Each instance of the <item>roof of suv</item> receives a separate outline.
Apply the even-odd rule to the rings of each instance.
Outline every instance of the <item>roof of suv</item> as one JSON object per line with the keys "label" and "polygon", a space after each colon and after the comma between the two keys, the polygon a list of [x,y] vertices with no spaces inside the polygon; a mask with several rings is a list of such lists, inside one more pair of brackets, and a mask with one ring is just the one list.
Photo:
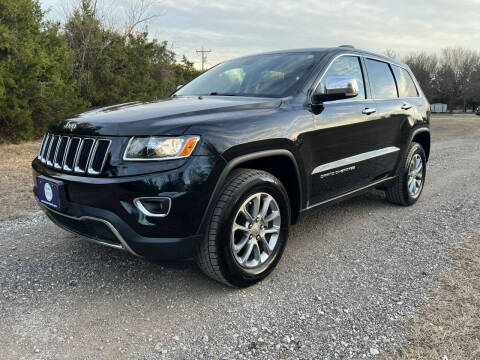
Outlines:
{"label": "roof of suv", "polygon": [[309,48],[291,49],[283,50],[279,50],[249,55],[245,57],[252,56],[270,54],[292,53],[309,52],[315,52],[338,53],[342,53],[346,52],[351,53],[356,53],[367,56],[370,56],[381,59],[405,67],[407,65],[393,58],[391,58],[383,54],[378,53],[368,50],[359,48],[349,45],[343,45],[338,47]]}

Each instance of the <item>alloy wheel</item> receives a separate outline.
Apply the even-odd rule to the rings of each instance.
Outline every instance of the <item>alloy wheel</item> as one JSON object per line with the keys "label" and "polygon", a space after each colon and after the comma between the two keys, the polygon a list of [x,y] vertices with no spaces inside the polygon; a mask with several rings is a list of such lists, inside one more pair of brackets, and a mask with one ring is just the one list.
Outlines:
{"label": "alloy wheel", "polygon": [[417,153],[413,155],[410,163],[408,173],[408,180],[407,182],[408,192],[411,197],[414,198],[418,197],[422,188],[423,184],[423,162],[420,154]]}
{"label": "alloy wheel", "polygon": [[255,273],[274,258],[281,228],[281,216],[279,207],[272,195],[262,192],[249,196],[242,204],[236,213],[231,232],[231,249],[235,260],[246,272]]}

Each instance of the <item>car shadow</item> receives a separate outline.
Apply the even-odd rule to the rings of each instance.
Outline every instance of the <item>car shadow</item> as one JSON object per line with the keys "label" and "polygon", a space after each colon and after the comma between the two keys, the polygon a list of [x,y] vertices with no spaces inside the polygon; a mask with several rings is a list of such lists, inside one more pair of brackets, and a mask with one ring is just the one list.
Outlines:
{"label": "car shadow", "polygon": [[[118,296],[126,296],[131,293],[167,298],[176,297],[182,293],[195,294],[196,297],[211,297],[238,291],[209,279],[197,268],[193,261],[171,262],[158,262],[135,257],[126,252],[108,248],[86,241],[80,237],[59,229],[54,224],[50,224],[37,234],[36,241],[45,241],[50,245],[38,248],[31,257],[20,257],[17,261],[8,263],[4,270],[15,274],[11,278],[27,278],[32,273],[36,274],[32,284],[31,294],[46,300],[66,291],[82,296],[83,290],[91,296],[101,296],[114,293]],[[384,201],[383,192],[375,191],[333,205],[312,210],[302,216],[298,224],[292,228],[288,247],[284,254],[285,259],[301,255],[302,247],[314,240],[321,250],[322,239],[315,235],[315,229],[320,226],[327,232],[338,226],[355,226],[345,218],[348,213],[350,218],[360,211],[371,213],[381,212],[391,206]],[[6,287],[10,287],[11,296],[15,297],[17,289],[14,279],[9,286],[7,278]],[[284,270],[284,265],[280,262],[280,271]],[[289,252],[289,248],[293,248],[294,252]],[[271,281],[267,278],[263,283]],[[38,287],[42,291],[35,291]]]}

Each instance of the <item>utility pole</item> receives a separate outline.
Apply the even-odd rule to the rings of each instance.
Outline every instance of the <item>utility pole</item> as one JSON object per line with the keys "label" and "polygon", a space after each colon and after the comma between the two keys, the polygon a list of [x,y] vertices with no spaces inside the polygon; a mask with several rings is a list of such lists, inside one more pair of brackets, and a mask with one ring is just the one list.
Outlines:
{"label": "utility pole", "polygon": [[202,50],[198,50],[195,52],[200,53],[201,53],[202,59],[202,73],[205,69],[205,65],[207,57],[207,53],[212,52],[211,50],[204,50],[204,48],[202,45]]}

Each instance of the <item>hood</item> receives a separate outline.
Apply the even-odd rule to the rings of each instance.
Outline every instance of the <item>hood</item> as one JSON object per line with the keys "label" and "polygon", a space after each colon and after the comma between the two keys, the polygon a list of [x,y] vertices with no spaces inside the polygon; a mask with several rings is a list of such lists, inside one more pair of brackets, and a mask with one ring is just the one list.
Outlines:
{"label": "hood", "polygon": [[237,119],[240,112],[244,112],[248,115],[252,115],[252,112],[264,111],[279,107],[281,103],[281,99],[246,97],[218,96],[205,96],[203,97],[176,97],[165,100],[144,103],[138,102],[128,103],[106,107],[85,112],[63,122],[53,130],[57,132],[64,133],[72,133],[83,135],[117,136],[148,135],[180,135],[185,133],[189,127],[199,122],[212,121],[219,118],[224,118],[230,113],[234,113]]}

